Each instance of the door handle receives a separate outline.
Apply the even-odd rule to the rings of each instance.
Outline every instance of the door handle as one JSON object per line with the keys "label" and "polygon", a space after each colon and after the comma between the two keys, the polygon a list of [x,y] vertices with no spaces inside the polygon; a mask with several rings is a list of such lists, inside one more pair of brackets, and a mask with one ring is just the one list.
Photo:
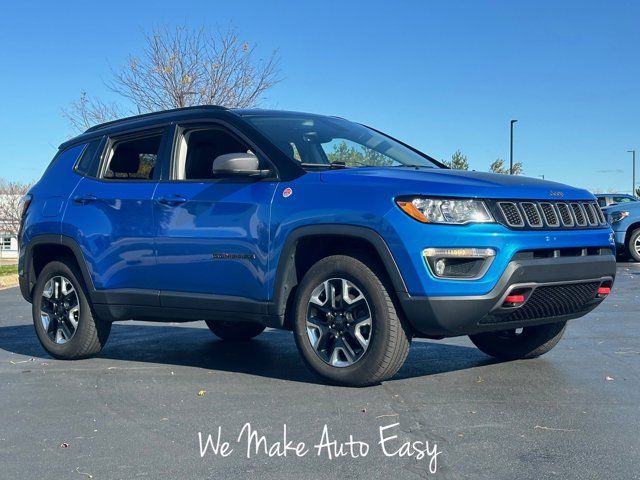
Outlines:
{"label": "door handle", "polygon": [[97,200],[97,197],[91,194],[84,194],[73,197],[73,201],[76,203],[83,205],[93,202]]}
{"label": "door handle", "polygon": [[163,205],[168,206],[177,206],[182,204],[186,202],[187,200],[186,198],[180,195],[175,195],[175,194],[170,197],[160,197],[156,199],[156,202]]}

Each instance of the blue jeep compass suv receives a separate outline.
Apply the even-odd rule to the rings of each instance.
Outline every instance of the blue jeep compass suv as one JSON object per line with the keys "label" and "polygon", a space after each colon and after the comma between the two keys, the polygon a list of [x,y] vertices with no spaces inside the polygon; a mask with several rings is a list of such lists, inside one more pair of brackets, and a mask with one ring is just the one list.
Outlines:
{"label": "blue jeep compass suv", "polygon": [[161,321],[204,320],[215,335],[226,340],[246,340],[271,327],[291,330],[303,359],[311,369],[334,382],[349,385],[368,385],[392,377],[404,362],[412,337],[440,338],[467,335],[486,354],[505,359],[532,358],[549,351],[562,336],[567,321],[589,313],[610,292],[615,274],[612,233],[594,197],[584,190],[525,177],[450,170],[426,154],[374,129],[336,117],[266,110],[236,110],[204,106],[148,114],[98,125],[62,145],[42,178],[26,196],[20,236],[19,276],[22,295],[32,304],[36,334],[44,347],[55,358],[74,359],[97,353],[106,343],[113,321],[131,319]]}

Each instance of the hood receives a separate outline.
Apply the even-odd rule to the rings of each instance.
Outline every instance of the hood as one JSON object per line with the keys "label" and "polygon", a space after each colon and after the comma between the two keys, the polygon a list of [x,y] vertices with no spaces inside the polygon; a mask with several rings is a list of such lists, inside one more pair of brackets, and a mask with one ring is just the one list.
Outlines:
{"label": "hood", "polygon": [[640,201],[634,201],[632,202],[627,202],[611,205],[602,209],[606,214],[610,214],[619,211],[627,211],[635,213],[640,215]]}
{"label": "hood", "polygon": [[453,197],[553,200],[594,200],[594,196],[588,191],[549,181],[516,175],[509,175],[447,169],[399,167],[361,167],[324,171],[321,176],[323,182],[335,184],[356,184],[360,186],[367,184],[373,188],[391,190],[393,195],[427,195]]}

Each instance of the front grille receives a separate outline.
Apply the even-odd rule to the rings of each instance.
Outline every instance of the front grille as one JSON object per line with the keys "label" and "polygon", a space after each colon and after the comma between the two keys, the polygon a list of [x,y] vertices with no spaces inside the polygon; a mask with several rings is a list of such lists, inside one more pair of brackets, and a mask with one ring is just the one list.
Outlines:
{"label": "front grille", "polygon": [[596,202],[584,201],[567,203],[563,202],[541,201],[514,201],[503,200],[493,203],[489,202],[490,207],[496,215],[496,220],[513,229],[523,229],[598,228],[607,226],[605,217]]}
{"label": "front grille", "polygon": [[522,217],[515,203],[511,202],[499,202],[498,204],[504,217],[506,221],[509,226],[518,227],[524,226],[524,222]]}
{"label": "front grille", "polygon": [[601,282],[586,282],[567,284],[542,286],[534,289],[523,306],[508,313],[501,314],[497,313],[490,314],[481,320],[481,324],[516,322],[558,317],[584,312],[590,308]]}
{"label": "front grille", "polygon": [[596,216],[593,210],[592,211],[592,206],[588,204],[585,204],[584,207],[587,218],[589,225],[594,226],[599,224],[596,220]]}
{"label": "front grille", "polygon": [[539,213],[537,205],[531,202],[522,202],[521,206],[525,215],[527,223],[533,227],[542,227],[543,225],[541,217]]}
{"label": "front grille", "polygon": [[572,215],[568,205],[560,202],[556,205],[559,212],[563,227],[573,227],[575,223]]}
{"label": "front grille", "polygon": [[556,227],[559,226],[559,220],[554,207],[551,203],[547,202],[541,202],[540,207],[545,220],[546,224],[552,227]]}
{"label": "front grille", "polygon": [[581,226],[586,226],[586,222],[583,210],[580,204],[576,203],[572,203],[570,204],[572,212],[573,213],[576,225]]}

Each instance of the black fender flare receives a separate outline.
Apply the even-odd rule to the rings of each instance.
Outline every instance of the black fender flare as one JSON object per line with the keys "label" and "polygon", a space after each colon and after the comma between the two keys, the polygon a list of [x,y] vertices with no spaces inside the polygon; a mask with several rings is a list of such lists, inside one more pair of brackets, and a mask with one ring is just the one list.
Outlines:
{"label": "black fender flare", "polygon": [[395,291],[399,293],[406,293],[407,289],[399,268],[387,244],[380,234],[371,228],[345,224],[316,224],[296,228],[287,236],[279,258],[273,289],[273,300],[270,304],[270,314],[284,316],[290,291],[299,283],[296,272],[295,263],[295,256],[297,245],[301,239],[316,236],[330,236],[355,238],[369,242],[378,254]]}
{"label": "black fender flare", "polygon": [[31,295],[36,282],[34,265],[33,264],[33,247],[50,244],[48,245],[62,246],[68,248],[72,253],[79,268],[90,297],[93,300],[95,289],[82,252],[76,241],[70,237],[59,234],[39,234],[30,239],[25,249],[23,267],[20,272],[19,280],[21,293],[25,300],[31,302]]}

